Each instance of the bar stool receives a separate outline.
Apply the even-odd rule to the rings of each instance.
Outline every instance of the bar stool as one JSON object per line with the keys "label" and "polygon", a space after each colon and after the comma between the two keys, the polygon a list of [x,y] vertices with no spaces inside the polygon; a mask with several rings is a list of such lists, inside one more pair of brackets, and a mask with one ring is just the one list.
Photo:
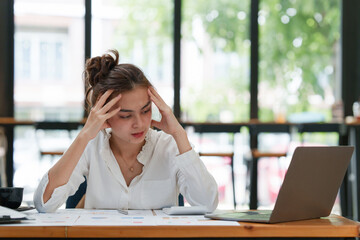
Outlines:
{"label": "bar stool", "polygon": [[262,151],[258,149],[258,135],[261,133],[286,133],[290,134],[290,124],[264,123],[259,123],[257,124],[253,124],[249,125],[250,137],[251,160],[249,158],[248,171],[250,180],[249,181],[249,189],[250,193],[249,208],[252,209],[257,209],[258,205],[258,159],[265,157],[276,157],[278,158],[287,156],[287,151],[275,152]]}
{"label": "bar stool", "polygon": [[79,129],[81,125],[79,122],[36,122],[35,125],[35,133],[37,144],[38,144],[41,158],[45,156],[50,156],[52,157],[59,156],[63,155],[64,151],[66,150],[68,146],[50,146],[53,148],[44,148],[41,143],[41,139],[42,139],[41,133],[45,133],[42,135],[49,134],[55,134],[55,132],[64,131],[66,131],[68,136],[67,137],[70,145],[72,138],[72,131],[79,130]]}
{"label": "bar stool", "polygon": [[237,206],[236,200],[235,189],[235,185],[234,168],[234,152],[221,153],[219,152],[213,153],[209,153],[199,152],[199,156],[202,157],[226,157],[230,158],[231,176],[232,185],[233,201],[234,209],[236,209],[236,204]]}
{"label": "bar stool", "polygon": [[[190,128],[186,131],[194,132],[200,135],[201,139],[203,133],[226,133],[235,135],[235,133],[240,133],[240,131],[243,126],[244,125],[239,125],[225,124],[221,125],[221,129],[220,127],[219,129],[216,123],[208,123],[204,124],[194,123],[182,123],[182,125],[185,129]],[[229,157],[230,159],[231,176],[233,196],[233,203],[235,210],[237,205],[236,200],[235,188],[234,165],[234,151],[218,152],[200,151],[199,156],[202,157]],[[234,142],[232,141],[231,143],[234,149]],[[201,140],[200,142],[200,146],[202,144]]]}
{"label": "bar stool", "polygon": [[[217,152],[207,151],[199,151],[199,156],[202,157],[213,157],[226,158],[230,159],[230,164],[229,162],[231,173],[231,181],[232,185],[233,203],[234,209],[236,209],[237,202],[236,201],[235,184],[234,167],[234,152],[232,151]],[[200,138],[200,145],[204,144],[203,143],[203,133],[205,133],[201,131],[199,132]],[[233,149],[234,148],[234,144],[233,140],[230,140],[230,146],[231,144]],[[230,134],[235,134],[233,133],[227,133]]]}

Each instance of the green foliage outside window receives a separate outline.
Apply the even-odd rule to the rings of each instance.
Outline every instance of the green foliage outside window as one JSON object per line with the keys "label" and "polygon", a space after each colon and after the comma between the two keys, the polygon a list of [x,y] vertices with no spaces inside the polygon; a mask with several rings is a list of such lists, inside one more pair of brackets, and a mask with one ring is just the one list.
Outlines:
{"label": "green foliage outside window", "polygon": [[[328,121],[331,116],[331,105],[335,100],[335,94],[338,47],[340,36],[340,0],[334,0],[264,0],[260,1],[259,16],[259,85],[264,82],[266,89],[265,93],[280,102],[276,103],[286,107],[287,114],[310,111],[321,112]],[[239,21],[239,13],[233,9],[249,8],[249,1],[236,1],[225,0],[221,1],[187,1],[185,16],[200,17],[214,47],[222,46],[221,51],[245,56],[250,49],[244,46],[249,37],[249,16],[246,14],[246,21]],[[208,111],[197,111],[196,119],[202,121],[211,120],[213,115],[225,108],[232,109],[225,96],[217,104],[210,107],[208,99],[197,98],[191,107],[199,109],[209,109]],[[249,91],[248,79],[244,79],[239,75],[225,81],[217,81],[235,92],[236,96],[246,95]],[[260,113],[260,119],[266,121],[274,120],[274,106],[263,106],[259,95]],[[321,99],[321,103],[315,105],[308,99],[312,96]],[[242,107],[243,111],[236,111],[249,115],[248,107],[240,103],[237,107]],[[204,96],[209,92],[213,93],[217,91],[219,87],[209,85],[216,91],[204,89]],[[244,120],[243,116],[235,115],[235,122]],[[283,90],[280,97],[274,89],[279,87]],[[185,24],[183,31],[190,31],[191,26]]]}
{"label": "green foliage outside window", "polygon": [[[183,45],[189,43],[195,43],[202,62],[207,62],[209,57],[213,65],[193,66],[185,71],[196,71],[196,68],[202,68],[206,71],[210,71],[214,74],[207,77],[205,73],[202,79],[194,79],[194,81],[201,81],[204,83],[200,87],[195,84],[191,84],[184,86],[182,83],[181,107],[184,119],[197,122],[202,122],[206,121],[215,122],[223,121],[225,115],[231,115],[224,121],[247,121],[249,118],[249,55],[250,51],[249,28],[249,17],[250,1],[216,0],[205,0],[193,1],[183,1],[182,41]],[[204,31],[203,36],[199,37],[199,31]],[[195,26],[201,26],[200,30]]]}
{"label": "green foliage outside window", "polygon": [[[321,112],[327,120],[331,120],[331,105],[336,99],[336,85],[337,59],[339,54],[341,1],[337,0],[267,0],[261,1],[259,19],[265,20],[263,24],[260,23],[259,34],[260,57],[259,66],[260,85],[266,82],[269,93],[278,86],[284,89],[282,96],[277,96],[279,103],[285,106],[288,115],[297,112]],[[272,117],[268,107],[261,108],[260,118],[271,121]],[[315,103],[310,100],[311,97],[318,99]]]}
{"label": "green foliage outside window", "polygon": [[[339,54],[341,0],[261,0],[259,8],[259,89],[266,89],[259,92],[259,119],[266,121],[274,120],[274,104],[285,106],[287,114],[310,111],[323,113],[328,121],[331,116],[331,105],[337,98],[336,90],[337,58]],[[249,94],[250,22],[250,1],[218,0],[189,0],[182,2],[182,43],[188,41],[197,42],[194,36],[194,21],[200,21],[214,52],[223,54],[229,58],[234,57],[248,63],[234,67],[229,64],[199,89],[188,85],[182,90],[182,113],[194,121],[220,121],[219,113],[223,111],[232,112],[234,122],[249,120]],[[124,24],[117,25],[123,35],[115,39],[116,47],[123,53],[127,55],[132,54],[136,42],[140,40],[145,47],[152,38],[168,40],[171,35],[173,24],[173,10],[162,1],[150,1],[142,5],[137,1],[117,1],[117,5],[123,7]],[[157,63],[173,61],[158,53]],[[200,54],[204,54],[203,46],[198,44],[197,49]],[[161,51],[161,41],[154,41],[157,48]],[[272,101],[263,100],[264,95],[269,95]],[[316,105],[310,99],[317,99]],[[152,59],[148,57],[144,64]],[[194,70],[201,66],[193,66]],[[279,95],[277,88],[281,90]]]}

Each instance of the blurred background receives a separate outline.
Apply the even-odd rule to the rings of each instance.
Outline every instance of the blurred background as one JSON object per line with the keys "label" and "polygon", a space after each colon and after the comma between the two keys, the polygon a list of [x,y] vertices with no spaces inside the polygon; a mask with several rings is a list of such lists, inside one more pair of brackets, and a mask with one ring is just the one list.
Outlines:
{"label": "blurred background", "polygon": [[[249,177],[251,162],[254,158],[251,132],[249,128],[239,127],[237,132],[222,130],[227,124],[246,123],[255,120],[259,122],[288,123],[322,123],[343,122],[346,116],[353,116],[352,105],[360,97],[359,86],[360,21],[356,14],[360,8],[358,1],[325,0],[140,0],[6,0],[1,2],[4,14],[0,31],[3,54],[2,61],[3,73],[0,80],[2,90],[0,117],[13,117],[16,121],[43,122],[81,122],[84,117],[84,84],[82,76],[85,60],[90,57],[101,55],[110,49],[118,49],[121,63],[129,62],[139,66],[158,90],[187,130],[190,139],[197,151],[205,154],[201,158],[219,183],[220,209],[248,208],[250,189]],[[62,129],[42,129],[35,124],[14,124],[4,148],[12,152],[7,161],[8,180],[1,185],[25,186],[24,201],[31,201],[33,193],[40,179],[59,157],[55,154],[40,154],[44,151],[62,151],[67,148],[81,127]],[[257,205],[261,208],[272,207],[295,147],[301,145],[338,145],[342,136],[338,130],[306,133],[290,127],[285,133],[274,128],[274,132],[267,130],[256,135],[256,148],[266,152],[285,153],[278,156],[266,156],[258,159],[257,172]],[[210,131],[198,131],[195,126],[212,123]],[[340,213],[339,198],[333,211]]]}

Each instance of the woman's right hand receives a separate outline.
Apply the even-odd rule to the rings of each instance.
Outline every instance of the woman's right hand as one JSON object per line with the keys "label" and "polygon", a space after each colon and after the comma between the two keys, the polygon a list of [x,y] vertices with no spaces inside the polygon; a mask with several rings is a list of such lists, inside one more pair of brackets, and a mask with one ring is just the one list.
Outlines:
{"label": "woman's right hand", "polygon": [[106,103],[107,100],[114,90],[108,90],[102,95],[98,98],[96,103],[91,110],[85,125],[68,149],[56,164],[49,170],[48,175],[49,181],[44,192],[42,197],[45,204],[48,201],[52,195],[54,189],[67,183],[69,180],[89,141],[97,136],[98,132],[103,129],[109,127],[107,120],[116,114],[121,110],[120,106],[115,108],[116,104],[121,98],[121,94]]}
{"label": "woman's right hand", "polygon": [[84,127],[82,131],[89,140],[95,138],[99,131],[109,127],[107,120],[113,116],[120,111],[121,107],[116,108],[110,111],[111,108],[120,100],[121,96],[121,94],[120,94],[105,104],[105,103],[108,98],[113,92],[115,90],[107,90],[104,94],[99,97],[96,103],[92,108],[89,114],[88,118]]}

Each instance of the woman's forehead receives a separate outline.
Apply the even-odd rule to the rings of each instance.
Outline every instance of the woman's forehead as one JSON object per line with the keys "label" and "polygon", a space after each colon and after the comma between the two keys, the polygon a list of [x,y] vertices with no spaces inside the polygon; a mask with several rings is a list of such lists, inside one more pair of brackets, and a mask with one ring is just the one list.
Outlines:
{"label": "woman's forehead", "polygon": [[118,103],[123,109],[136,110],[140,109],[144,107],[149,104],[150,98],[150,97],[148,93],[147,88],[143,87],[138,87],[133,90],[128,91],[120,94],[122,95]]}

